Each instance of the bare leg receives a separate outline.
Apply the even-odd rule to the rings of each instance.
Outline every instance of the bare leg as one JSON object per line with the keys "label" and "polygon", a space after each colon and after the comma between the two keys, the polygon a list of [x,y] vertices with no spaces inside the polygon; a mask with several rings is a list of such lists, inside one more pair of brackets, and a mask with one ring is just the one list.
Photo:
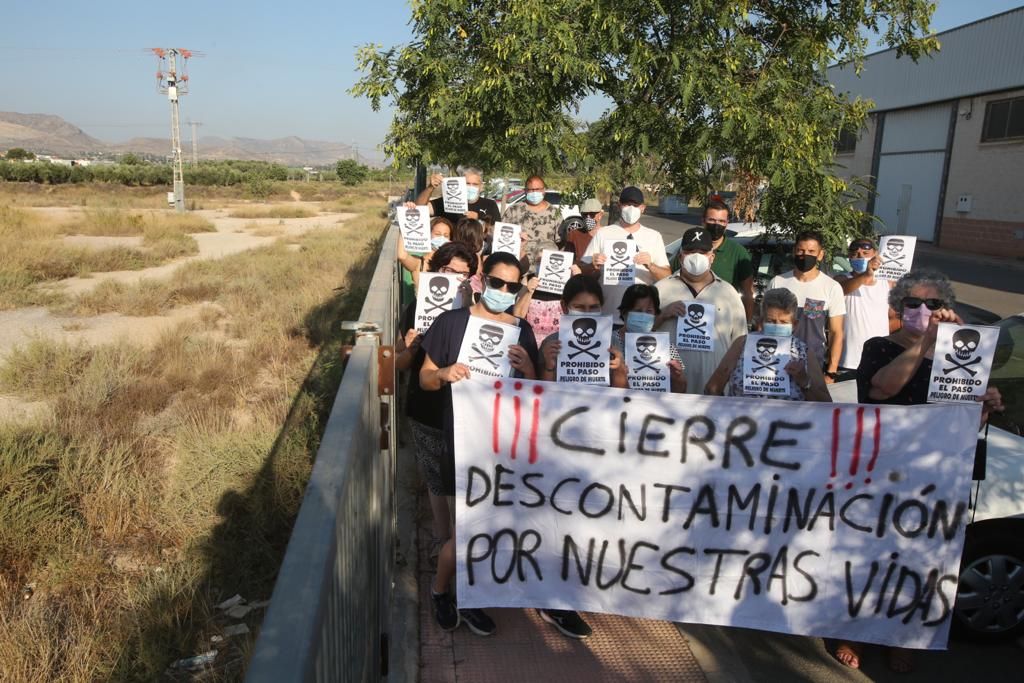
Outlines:
{"label": "bare leg", "polygon": [[430,493],[429,497],[432,514],[432,531],[434,538],[442,542],[447,541],[450,537],[451,517],[446,497]]}

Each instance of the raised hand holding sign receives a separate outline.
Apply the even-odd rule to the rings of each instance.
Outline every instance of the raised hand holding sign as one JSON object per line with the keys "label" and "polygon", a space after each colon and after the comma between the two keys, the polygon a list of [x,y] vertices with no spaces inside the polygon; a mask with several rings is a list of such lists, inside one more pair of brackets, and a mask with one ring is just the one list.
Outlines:
{"label": "raised hand holding sign", "polygon": [[494,229],[494,236],[492,246],[492,253],[503,252],[509,253],[519,258],[521,254],[522,245],[521,234],[521,226],[517,224],[496,222]]}
{"label": "raised hand holding sign", "polygon": [[653,333],[625,333],[624,338],[624,352],[628,369],[627,380],[629,388],[648,391],[665,392],[670,391],[670,372],[668,364],[671,356],[668,332],[655,332]]}
{"label": "raised hand holding sign", "polygon": [[511,375],[511,366],[508,354],[509,347],[518,342],[520,331],[519,327],[485,319],[475,316],[470,316],[457,361],[468,366],[474,374],[493,377],[506,377]]}
{"label": "raised hand holding sign", "polygon": [[453,214],[464,214],[468,212],[468,197],[466,181],[464,177],[447,177],[442,180],[441,186],[442,190],[443,208],[446,213]]}
{"label": "raised hand holding sign", "polygon": [[985,395],[990,376],[1000,328],[987,326],[969,326],[950,323],[939,323],[937,332],[928,397],[928,402],[972,402]]}
{"label": "raised hand holding sign", "polygon": [[549,250],[543,250],[538,274],[539,280],[537,290],[555,294],[561,294],[567,281],[571,276],[571,271],[573,263],[573,254],[569,252],[564,252]]}
{"label": "raised hand holding sign", "polygon": [[442,313],[461,307],[462,299],[460,288],[461,282],[456,275],[433,273],[423,273],[419,281],[416,308],[415,329],[425,332]]}
{"label": "raised hand holding sign", "polygon": [[426,253],[431,251],[430,221],[429,210],[426,206],[417,206],[415,207],[398,207],[397,212],[400,231],[403,241],[403,245],[407,252],[414,253]]}
{"label": "raised hand holding sign", "polygon": [[633,284],[636,278],[636,267],[634,261],[638,248],[635,241],[622,239],[603,243],[605,259],[602,268],[602,284],[606,285]]}
{"label": "raised hand holding sign", "polygon": [[874,274],[878,279],[895,281],[908,272],[912,267],[917,238],[913,236],[899,235],[886,235],[881,238],[879,248],[879,255],[881,259],[881,265]]}
{"label": "raised hand holding sign", "polygon": [[609,316],[565,315],[560,319],[558,336],[561,346],[557,363],[557,382],[577,382],[609,384],[610,354],[612,320]]}

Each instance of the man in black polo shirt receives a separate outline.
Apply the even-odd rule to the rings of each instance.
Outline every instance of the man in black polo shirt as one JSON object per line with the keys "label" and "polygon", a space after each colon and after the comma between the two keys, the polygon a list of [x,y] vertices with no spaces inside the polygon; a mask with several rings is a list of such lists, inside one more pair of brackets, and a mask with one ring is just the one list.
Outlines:
{"label": "man in black polo shirt", "polygon": [[443,178],[442,174],[432,174],[426,187],[416,200],[416,205],[429,205],[431,216],[444,216],[455,226],[461,218],[466,217],[483,221],[486,215],[496,222],[501,220],[500,212],[497,204],[493,199],[482,197],[482,173],[479,169],[470,167],[463,170],[463,175],[466,181],[467,187],[468,211],[464,214],[452,214],[444,211],[443,199],[439,197],[432,200],[430,198],[435,189],[441,185]]}

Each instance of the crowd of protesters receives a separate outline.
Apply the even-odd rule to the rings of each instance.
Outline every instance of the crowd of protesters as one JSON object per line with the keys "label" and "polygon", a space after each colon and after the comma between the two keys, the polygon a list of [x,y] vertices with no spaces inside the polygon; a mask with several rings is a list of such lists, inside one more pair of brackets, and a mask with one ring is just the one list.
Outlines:
{"label": "crowd of protesters", "polygon": [[[710,351],[670,347],[670,388],[671,392],[745,397],[741,354],[749,331],[788,339],[789,392],[781,400],[830,402],[828,383],[856,378],[859,403],[924,404],[939,322],[962,322],[953,310],[955,300],[949,280],[934,271],[912,271],[894,283],[874,277],[880,263],[874,239],[860,236],[848,245],[852,274],[836,280],[821,269],[825,249],[823,235],[809,229],[795,235],[792,270],[775,276],[755,306],[753,263],[747,249],[726,235],[730,207],[715,199],[704,205],[702,224],[684,232],[679,252],[669,260],[661,234],[642,223],[647,206],[641,188],[625,187],[618,196],[619,220],[604,226],[604,209],[596,197],[583,200],[577,228],[564,233],[561,210],[545,200],[545,179],[535,175],[526,180],[524,202],[511,204],[502,215],[496,201],[482,196],[483,174],[473,168],[464,170],[469,208],[464,215],[445,213],[442,198],[430,199],[443,180],[434,174],[414,205],[430,207],[431,252],[420,254],[397,253],[410,294],[422,272],[454,274],[461,283],[464,307],[441,314],[427,330],[415,329],[415,297],[408,294],[397,343],[399,369],[410,371],[405,405],[417,461],[430,495],[434,536],[430,554],[437,564],[431,588],[434,617],[442,629],[453,630],[463,623],[477,635],[494,634],[497,625],[482,609],[460,610],[450,584],[455,572],[454,515],[455,479],[451,385],[470,376],[471,370],[457,360],[470,316],[517,326],[520,340],[506,351],[514,376],[556,382],[555,366],[560,348],[558,332],[561,317],[582,314],[612,316],[614,332],[608,358],[610,387],[627,387],[628,362],[623,350],[625,333],[669,332],[671,340],[694,303],[713,308]],[[573,254],[572,274],[560,295],[537,290],[539,265],[543,250],[559,250]],[[601,285],[607,242],[633,241],[634,283]],[[592,629],[576,611],[539,610],[541,618],[570,638],[587,638]],[[489,253],[496,221],[520,225],[522,245],[518,256],[505,252]],[[844,641],[835,655],[846,666],[858,668],[861,645]],[[912,665],[908,651],[893,648],[889,663],[895,671],[909,671]],[[991,388],[984,398],[983,424],[990,411],[1003,408],[998,391]]]}

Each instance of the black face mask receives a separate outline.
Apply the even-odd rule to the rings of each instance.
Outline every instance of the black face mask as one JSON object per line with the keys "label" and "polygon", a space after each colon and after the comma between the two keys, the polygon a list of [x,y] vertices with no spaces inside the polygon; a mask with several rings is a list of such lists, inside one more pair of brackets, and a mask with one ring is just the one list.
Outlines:
{"label": "black face mask", "polygon": [[705,223],[704,226],[712,237],[713,241],[716,241],[724,236],[726,228],[720,224],[710,223]]}
{"label": "black face mask", "polygon": [[817,257],[815,255],[806,254],[802,255],[794,256],[794,264],[796,269],[801,272],[808,272],[815,268],[818,263]]}

